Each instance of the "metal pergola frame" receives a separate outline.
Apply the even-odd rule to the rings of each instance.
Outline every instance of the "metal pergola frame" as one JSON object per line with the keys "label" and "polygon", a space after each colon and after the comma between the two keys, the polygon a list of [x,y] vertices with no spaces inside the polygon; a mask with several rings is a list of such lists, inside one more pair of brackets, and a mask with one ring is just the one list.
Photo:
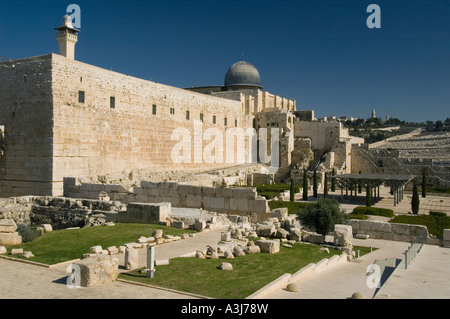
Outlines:
{"label": "metal pergola frame", "polygon": [[379,186],[383,184],[390,186],[391,192],[394,196],[394,207],[403,199],[403,192],[405,185],[416,177],[413,175],[398,175],[376,174],[344,174],[332,176],[332,177],[336,182],[342,193],[344,188],[346,189],[346,195],[348,195],[348,188],[353,192],[353,191],[357,185],[364,185],[366,189],[366,198],[369,191],[371,195],[373,191],[373,197],[379,197]]}

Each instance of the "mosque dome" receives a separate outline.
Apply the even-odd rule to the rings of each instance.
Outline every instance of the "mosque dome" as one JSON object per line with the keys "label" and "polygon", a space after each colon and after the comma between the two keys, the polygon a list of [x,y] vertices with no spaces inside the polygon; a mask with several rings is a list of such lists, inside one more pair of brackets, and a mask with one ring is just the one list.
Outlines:
{"label": "mosque dome", "polygon": [[230,88],[262,88],[261,86],[260,75],[257,69],[253,65],[249,63],[244,61],[240,61],[232,65],[228,70],[225,76],[225,81],[224,86]]}

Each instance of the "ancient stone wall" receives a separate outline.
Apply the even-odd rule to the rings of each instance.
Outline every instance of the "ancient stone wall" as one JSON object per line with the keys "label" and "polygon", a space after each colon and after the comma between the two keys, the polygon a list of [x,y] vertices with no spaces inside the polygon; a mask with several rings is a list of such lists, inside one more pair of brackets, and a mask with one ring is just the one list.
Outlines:
{"label": "ancient stone wall", "polygon": [[247,187],[243,188],[207,187],[187,185],[179,184],[175,182],[163,182],[159,183],[147,182],[141,182],[141,186],[126,190],[122,185],[102,184],[91,184],[85,183],[79,184],[75,178],[64,178],[64,196],[74,198],[98,199],[100,192],[106,192],[111,200],[126,203],[131,203],[135,202],[144,203],[159,203],[163,202],[170,203],[172,207],[200,208],[210,211],[221,213],[244,215],[257,214],[258,220],[262,221],[270,217],[267,200],[262,198],[258,198],[256,189]]}
{"label": "ancient stone wall", "polygon": [[53,151],[52,144],[53,140],[52,131],[53,122],[52,115],[52,67],[50,56],[44,56],[6,62],[0,62],[0,127],[2,127],[3,135],[0,153],[0,197],[6,197],[34,193],[47,195],[52,193],[52,161]]}
{"label": "ancient stone wall", "polygon": [[405,224],[393,223],[378,221],[360,220],[352,219],[350,222],[353,232],[353,236],[362,235],[369,235],[369,238],[399,241],[409,242],[413,242],[419,235],[425,234],[426,238],[429,238],[428,230],[426,226]]}

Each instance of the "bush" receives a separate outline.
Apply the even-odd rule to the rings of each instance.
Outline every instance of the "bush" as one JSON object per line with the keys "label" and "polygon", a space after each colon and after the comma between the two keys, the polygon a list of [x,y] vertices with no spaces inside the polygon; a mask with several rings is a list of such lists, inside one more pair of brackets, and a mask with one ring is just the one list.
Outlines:
{"label": "bush", "polygon": [[443,212],[431,211],[428,213],[432,216],[443,217],[447,217],[447,214]]}
{"label": "bush", "polygon": [[367,207],[359,206],[361,207],[356,207],[351,214],[353,219],[353,215],[371,215],[389,217],[391,218],[395,216],[394,211],[390,209],[379,208],[375,207]]}
{"label": "bush", "polygon": [[303,225],[308,228],[320,234],[325,235],[330,232],[334,231],[334,224],[348,224],[348,219],[347,215],[344,211],[340,209],[339,204],[336,200],[326,198],[322,198],[317,201],[309,204],[303,209],[299,212],[298,217]]}
{"label": "bush", "polygon": [[42,234],[38,231],[36,226],[31,226],[24,224],[18,224],[17,227],[17,231],[22,238],[23,243],[25,243],[33,241],[33,240],[41,235]]}

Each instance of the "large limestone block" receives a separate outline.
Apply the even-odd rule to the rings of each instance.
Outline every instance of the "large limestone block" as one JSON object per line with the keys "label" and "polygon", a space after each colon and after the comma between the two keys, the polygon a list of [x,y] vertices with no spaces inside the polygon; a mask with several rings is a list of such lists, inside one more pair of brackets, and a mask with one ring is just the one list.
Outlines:
{"label": "large limestone block", "polygon": [[256,245],[251,245],[253,246],[248,246],[243,249],[244,253],[247,254],[253,254],[260,253],[261,251],[260,247]]}
{"label": "large limestone block", "polygon": [[3,219],[1,220],[0,221],[0,232],[5,233],[13,233],[17,230],[17,226],[13,219]]}
{"label": "large limestone block", "polygon": [[409,226],[411,226],[407,224],[391,223],[391,227],[394,234],[398,234],[398,235],[402,234],[405,235],[409,235]]}
{"label": "large limestone block", "polygon": [[258,240],[257,242],[256,240],[256,245],[260,247],[261,253],[270,253],[268,254],[278,253],[280,249],[280,241],[276,240]]}
{"label": "large limestone block", "polygon": [[272,217],[274,217],[278,219],[281,222],[288,220],[288,209],[286,208],[278,208],[273,210],[272,211]]}
{"label": "large limestone block", "polygon": [[352,228],[350,225],[346,225],[336,224],[334,230],[334,244],[340,246],[347,246],[352,244]]}
{"label": "large limestone block", "polygon": [[91,287],[100,286],[106,283],[115,281],[118,276],[118,265],[119,263],[117,259],[111,256],[103,255],[97,255],[87,258],[75,263],[79,268],[80,272],[80,287]]}
{"label": "large limestone block", "polygon": [[289,234],[288,239],[289,237],[289,240],[301,241],[302,239],[302,234],[300,230],[296,229],[292,230]]}
{"label": "large limestone block", "polygon": [[276,227],[272,224],[273,225],[269,225],[259,224],[258,226],[257,224],[256,232],[259,237],[267,237],[274,236],[276,232]]}
{"label": "large limestone block", "polygon": [[237,257],[245,256],[245,252],[243,250],[240,246],[235,246],[233,249],[233,254],[236,258]]}
{"label": "large limestone block", "polygon": [[139,259],[138,252],[136,249],[129,247],[127,247],[125,253],[125,267],[127,270],[131,270],[135,269],[139,267]]}
{"label": "large limestone block", "polygon": [[203,231],[206,227],[206,222],[204,220],[200,219],[199,219],[195,221],[194,225],[194,229],[200,232]]}
{"label": "large limestone block", "polygon": [[22,237],[16,232],[12,232],[14,233],[0,233],[0,245],[5,246],[11,246],[18,245],[22,244]]}

